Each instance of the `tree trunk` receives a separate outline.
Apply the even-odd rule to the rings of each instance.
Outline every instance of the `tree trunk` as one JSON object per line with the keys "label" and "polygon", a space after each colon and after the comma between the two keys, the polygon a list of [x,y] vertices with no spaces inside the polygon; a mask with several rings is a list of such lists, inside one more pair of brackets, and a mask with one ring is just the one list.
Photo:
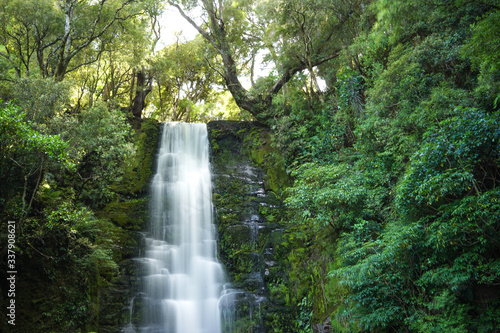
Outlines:
{"label": "tree trunk", "polygon": [[146,105],[145,100],[147,96],[152,90],[151,82],[147,79],[145,74],[141,71],[136,72],[136,83],[135,96],[132,103],[131,110],[132,113],[135,118],[140,119],[142,115],[142,111],[143,111]]}
{"label": "tree trunk", "polygon": [[[269,121],[274,118],[272,101],[274,97],[281,89],[296,73],[308,68],[308,63],[301,60],[289,63],[287,67],[283,69],[281,75],[270,89],[262,94],[255,95],[245,89],[242,85],[238,77],[238,72],[235,59],[227,37],[227,32],[222,15],[221,3],[218,1],[218,7],[214,0],[203,0],[204,7],[208,15],[208,31],[195,23],[193,19],[186,14],[179,4],[171,0],[169,0],[170,5],[174,6],[185,19],[214,47],[222,58],[223,68],[219,73],[223,78],[226,86],[234,98],[237,105],[241,108],[249,112],[260,122],[267,125],[270,125]],[[340,55],[340,50],[335,50],[334,52],[324,55],[317,60],[309,64],[310,67],[317,66]]]}

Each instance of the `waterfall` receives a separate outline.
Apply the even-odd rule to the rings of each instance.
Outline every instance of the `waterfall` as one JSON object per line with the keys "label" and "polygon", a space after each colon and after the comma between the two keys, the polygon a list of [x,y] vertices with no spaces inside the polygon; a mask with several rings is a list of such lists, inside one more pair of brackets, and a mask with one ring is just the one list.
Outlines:
{"label": "waterfall", "polygon": [[145,255],[141,260],[144,274],[141,280],[141,323],[137,328],[138,332],[159,333],[221,333],[221,311],[218,303],[223,290],[224,277],[223,268],[217,260],[215,234],[212,218],[213,214],[211,180],[207,129],[205,124],[167,123],[163,129],[158,158],[157,171],[152,181],[151,190],[150,223],[146,239]]}

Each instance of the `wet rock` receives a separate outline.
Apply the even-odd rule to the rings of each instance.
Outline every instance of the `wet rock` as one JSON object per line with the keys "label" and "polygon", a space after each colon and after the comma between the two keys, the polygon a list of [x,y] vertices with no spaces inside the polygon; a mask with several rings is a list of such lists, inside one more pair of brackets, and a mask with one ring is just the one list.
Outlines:
{"label": "wet rock", "polygon": [[229,327],[227,332],[238,332],[242,331],[263,332],[271,331],[269,314],[277,311],[275,304],[282,305],[282,301],[276,302],[272,301],[267,283],[277,276],[279,270],[283,270],[275,250],[282,234],[279,224],[276,223],[282,211],[280,190],[287,185],[288,177],[275,161],[270,161],[278,155],[272,155],[272,150],[269,130],[256,123],[228,121],[217,121],[208,124],[209,138],[212,150],[211,161],[212,165],[215,219],[218,230],[220,259],[225,265],[231,281],[229,289],[238,297],[227,296],[226,302],[230,299],[236,309],[229,315],[230,310],[225,311]]}

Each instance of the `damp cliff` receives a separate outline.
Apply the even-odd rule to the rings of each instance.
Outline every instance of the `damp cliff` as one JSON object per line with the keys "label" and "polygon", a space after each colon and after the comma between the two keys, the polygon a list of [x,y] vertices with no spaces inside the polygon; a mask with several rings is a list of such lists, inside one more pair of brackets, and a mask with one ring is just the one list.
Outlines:
{"label": "damp cliff", "polygon": [[[283,331],[286,326],[286,317],[289,310],[285,305],[286,295],[273,287],[281,284],[286,277],[286,254],[281,245],[285,231],[280,222],[283,212],[281,192],[288,184],[288,179],[278,154],[271,143],[271,132],[257,123],[229,121],[216,121],[208,123],[208,131],[211,148],[211,159],[213,179],[213,200],[215,211],[215,221],[218,231],[218,247],[220,259],[225,266],[230,283],[226,287],[233,307],[228,306],[223,312],[227,332],[262,332]],[[224,306],[224,297],[220,302]]]}
{"label": "damp cliff", "polygon": [[131,298],[137,288],[137,267],[134,261],[143,246],[143,238],[141,231],[145,230],[147,224],[150,193],[150,183],[154,170],[154,164],[160,132],[160,124],[154,120],[145,120],[135,125],[134,142],[136,152],[132,160],[128,162],[128,169],[122,180],[114,185],[113,190],[118,194],[115,200],[104,206],[98,213],[99,218],[111,221],[115,227],[108,235],[109,241],[113,243],[112,257],[119,267],[113,274],[99,276],[95,288],[98,292],[95,297],[98,310],[98,331],[108,333],[121,332],[124,323],[130,321],[130,311],[128,306]]}
{"label": "damp cliff", "polygon": [[[281,192],[288,184],[288,177],[280,161],[279,154],[271,144],[271,131],[255,122],[215,121],[207,125],[210,147],[210,159],[212,175],[214,215],[219,260],[225,266],[227,282],[224,293],[228,296],[221,298],[223,332],[227,333],[288,331],[290,310],[286,305],[286,291],[279,288],[287,278],[287,250],[282,245],[286,229],[280,223],[283,211]],[[137,133],[135,142],[138,147],[137,156],[123,182],[116,185],[120,195],[117,200],[106,205],[99,214],[101,218],[109,219],[118,227],[113,237],[115,244],[114,256],[119,265],[118,274],[101,278],[98,286],[99,332],[127,332],[130,323],[138,323],[143,320],[137,295],[140,290],[140,267],[137,260],[145,250],[144,233],[147,224],[150,195],[150,179],[156,171],[154,167],[161,129],[156,122],[144,123]]]}

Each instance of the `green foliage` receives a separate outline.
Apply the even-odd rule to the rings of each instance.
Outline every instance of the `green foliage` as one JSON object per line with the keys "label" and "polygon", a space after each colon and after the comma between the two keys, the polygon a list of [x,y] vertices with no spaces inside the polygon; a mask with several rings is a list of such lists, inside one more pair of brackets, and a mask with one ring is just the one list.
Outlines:
{"label": "green foliage", "polygon": [[296,180],[294,186],[287,190],[287,198],[285,201],[290,208],[301,211],[302,221],[307,221],[313,219],[313,223],[321,227],[330,226],[336,229],[342,229],[354,224],[362,218],[363,214],[363,204],[368,194],[365,187],[361,186],[360,179],[357,179],[350,171],[349,165],[345,164],[323,166],[315,164],[303,164],[300,168],[292,173]]}
{"label": "green foliage", "polygon": [[338,105],[339,109],[345,112],[347,120],[351,122],[360,117],[363,109],[363,96],[364,86],[363,77],[348,67],[346,67],[337,73],[337,80],[336,89],[338,96]]}
{"label": "green foliage", "polygon": [[484,15],[483,19],[473,25],[471,35],[467,42],[462,49],[462,54],[466,57],[471,60],[473,67],[480,70],[479,81],[479,85],[476,89],[479,98],[484,99],[483,105],[492,106],[497,110],[500,105],[500,88],[498,84],[499,79],[498,74],[500,66],[500,59],[498,52],[500,45],[500,23],[499,25],[500,12],[498,11],[492,11]]}
{"label": "green foliage", "polygon": [[472,26],[472,33],[462,51],[465,56],[470,59],[472,63],[476,68],[480,68],[485,71],[493,73],[498,71],[500,67],[500,58],[497,51],[500,46],[500,39],[499,35],[500,31],[500,25],[499,21],[500,15],[498,11],[491,11],[486,13],[483,18]]}
{"label": "green foliage", "polygon": [[352,302],[350,307],[344,309],[364,327],[371,330],[388,327],[404,327],[408,325],[418,331],[449,331],[464,332],[484,319],[479,314],[474,318],[469,315],[474,305],[467,296],[474,284],[487,286],[492,284],[500,278],[499,259],[493,255],[497,236],[498,207],[496,174],[498,169],[498,144],[499,126],[497,117],[474,109],[463,109],[457,116],[444,120],[425,134],[421,149],[415,153],[405,176],[396,190],[395,208],[400,222],[389,222],[378,238],[367,237],[363,230],[368,223],[357,226],[340,238],[338,258],[342,258],[342,267],[331,271],[351,292],[348,297]]}
{"label": "green foliage", "polygon": [[[39,132],[35,123],[27,121],[28,115],[12,104],[8,103],[0,106],[0,163],[1,169],[0,178],[3,185],[0,194],[0,207],[4,208],[13,217],[24,219],[31,207],[33,199],[43,175],[48,169],[61,167],[70,170],[74,170],[74,165],[65,153],[69,145],[61,139],[60,135],[51,135]],[[9,208],[5,207],[7,198],[10,198],[9,205],[15,205],[16,200],[22,208],[10,212]]]}
{"label": "green foliage", "polygon": [[297,319],[295,323],[295,328],[296,332],[302,333],[306,333],[311,331],[311,321],[313,312],[311,310],[311,305],[307,298],[303,298],[301,302],[298,305],[299,310],[299,314]]}
{"label": "green foliage", "polygon": [[[20,292],[19,298],[34,297],[36,306],[36,312],[43,322],[37,324],[39,329],[49,331],[53,326],[66,331],[75,331],[94,324],[96,314],[93,309],[98,301],[90,291],[92,284],[97,283],[98,275],[115,274],[118,268],[111,251],[113,245],[102,239],[113,227],[106,221],[98,220],[90,209],[83,206],[77,206],[69,201],[64,201],[55,207],[47,207],[40,218],[36,219],[30,218],[26,223],[23,234],[18,238],[19,246],[23,254],[23,264],[32,263],[32,268],[42,275],[34,277],[28,273],[26,277],[27,281],[36,284],[43,283],[43,287],[32,291]],[[35,311],[30,307],[30,302],[26,302],[25,311]],[[29,283],[21,286],[25,288],[30,288]],[[23,323],[22,327],[29,327],[29,323]]]}
{"label": "green foliage", "polygon": [[6,104],[0,110],[0,121],[2,125],[1,140],[3,153],[1,158],[6,159],[14,159],[23,155],[38,155],[45,154],[51,159],[63,161],[64,157],[64,152],[68,145],[61,139],[59,135],[52,135],[42,134],[35,130],[29,122],[26,122],[27,115],[11,104]]}
{"label": "green foliage", "polygon": [[432,210],[449,201],[467,194],[480,193],[492,186],[496,186],[495,175],[497,171],[498,155],[498,144],[500,137],[498,117],[487,115],[483,112],[472,109],[466,109],[461,111],[459,115],[443,121],[436,127],[429,129],[424,138],[422,148],[413,156],[414,161],[400,186],[399,193],[396,202],[399,211],[406,215],[416,211]]}
{"label": "green foliage", "polygon": [[30,78],[23,78],[15,82],[13,97],[17,102],[20,108],[27,113],[27,120],[32,121],[53,134],[61,130],[51,127],[52,119],[60,115],[64,110],[69,100],[69,91],[67,83],[56,83],[53,79]]}
{"label": "green foliage", "polygon": [[[295,183],[286,191],[290,217],[289,242],[294,249],[288,258],[290,264],[289,283],[297,289],[296,295],[310,296],[314,303],[327,304],[326,308],[313,306],[313,323],[321,323],[328,314],[336,331],[493,332],[498,303],[499,259],[496,249],[498,245],[499,126],[497,108],[498,76],[487,69],[495,66],[496,23],[490,20],[499,12],[495,6],[459,1],[418,2],[414,1],[376,1],[372,7],[378,20],[369,33],[361,33],[346,50],[338,61],[322,68],[332,89],[326,104],[320,107],[289,95],[288,106],[276,123],[276,143],[284,153]],[[320,279],[308,276],[320,262],[329,266],[328,282],[325,286],[326,302],[323,295],[312,292]],[[314,232],[323,234],[333,245],[328,250],[313,236]],[[489,48],[478,44],[487,35]]]}
{"label": "green foliage", "polygon": [[107,107],[103,104],[96,104],[95,106],[87,109],[79,114],[71,130],[66,131],[64,135],[71,144],[69,155],[78,162],[77,182],[82,182],[82,186],[74,185],[77,190],[77,196],[84,200],[92,206],[101,205],[112,198],[111,184],[120,180],[127,162],[134,152],[134,146],[128,142],[131,127],[126,123],[124,114],[119,110]]}

